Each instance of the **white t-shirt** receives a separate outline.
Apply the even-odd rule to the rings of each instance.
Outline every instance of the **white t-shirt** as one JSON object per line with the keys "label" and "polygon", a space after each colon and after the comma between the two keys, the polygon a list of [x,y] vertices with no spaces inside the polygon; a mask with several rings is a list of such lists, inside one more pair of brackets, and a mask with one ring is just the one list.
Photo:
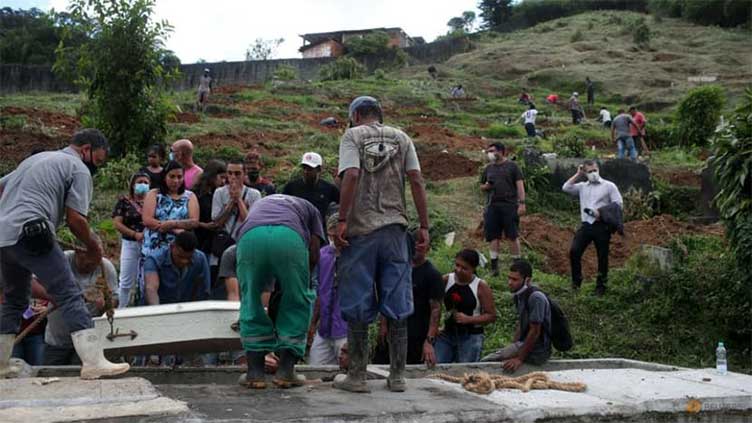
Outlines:
{"label": "white t-shirt", "polygon": [[605,123],[611,121],[611,115],[609,111],[605,109],[602,109],[600,112],[601,121]]}
{"label": "white t-shirt", "polygon": [[532,123],[530,124],[535,124],[536,117],[538,112],[536,109],[529,109],[522,114],[522,118],[524,118],[524,122],[525,124]]}

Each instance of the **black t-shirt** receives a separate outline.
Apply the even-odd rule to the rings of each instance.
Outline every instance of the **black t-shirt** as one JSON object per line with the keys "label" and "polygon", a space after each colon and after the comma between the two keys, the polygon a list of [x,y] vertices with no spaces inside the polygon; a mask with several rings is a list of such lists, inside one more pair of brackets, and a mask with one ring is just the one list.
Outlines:
{"label": "black t-shirt", "polygon": [[326,223],[328,207],[333,202],[339,204],[339,189],[334,185],[326,181],[319,180],[315,186],[307,185],[302,178],[290,182],[284,186],[283,194],[289,195],[305,199],[310,202],[319,210],[322,220]]}
{"label": "black t-shirt", "polygon": [[516,163],[510,160],[505,160],[504,162],[491,164],[486,167],[481,177],[481,183],[490,182],[493,187],[489,194],[489,204],[509,203],[513,204],[517,202],[518,198],[516,183],[519,180],[523,180],[523,175]]}
{"label": "black t-shirt", "polygon": [[430,322],[430,300],[441,302],[444,295],[444,284],[442,275],[429,260],[421,265],[412,269],[412,277],[414,312],[408,319],[408,337],[420,339],[422,343],[427,334]]}
{"label": "black t-shirt", "polygon": [[[211,213],[212,213],[213,192],[207,192],[198,196],[199,210],[199,222],[208,223],[212,221]],[[211,254],[211,245],[214,233],[214,232],[206,229],[196,228],[194,232],[199,242],[198,248],[206,254]]]}
{"label": "black t-shirt", "polygon": [[[119,198],[118,202],[113,210],[112,217],[123,217],[123,224],[130,229],[139,232],[144,232],[144,225],[142,219],[141,206],[124,196]],[[122,235],[123,239],[134,241],[136,240],[130,236]]]}
{"label": "black t-shirt", "polygon": [[261,182],[259,183],[251,183],[246,185],[259,191],[263,195],[261,196],[266,196],[276,194],[276,189],[274,185],[270,183]]}
{"label": "black t-shirt", "polygon": [[150,188],[153,189],[160,188],[161,181],[162,179],[161,172],[153,172],[149,170],[148,166],[147,166],[140,168],[140,172],[145,173],[149,176],[150,180]]}

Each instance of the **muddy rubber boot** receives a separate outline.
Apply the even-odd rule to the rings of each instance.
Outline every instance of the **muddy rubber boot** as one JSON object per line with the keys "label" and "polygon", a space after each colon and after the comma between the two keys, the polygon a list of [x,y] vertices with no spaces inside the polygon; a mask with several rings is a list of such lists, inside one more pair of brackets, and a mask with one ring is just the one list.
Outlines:
{"label": "muddy rubber boot", "polygon": [[366,369],[369,357],[368,350],[368,323],[362,323],[348,322],[348,347],[349,363],[347,375],[343,380],[335,381],[333,385],[335,388],[351,392],[360,393],[369,393],[370,391],[366,382],[367,376]]}
{"label": "muddy rubber boot", "polygon": [[491,259],[491,276],[495,277],[498,276],[499,276],[499,270],[498,263],[499,259],[498,258],[496,259]]}
{"label": "muddy rubber boot", "polygon": [[299,359],[290,349],[283,349],[278,352],[280,358],[279,367],[274,378],[273,383],[278,387],[284,389],[301,386],[305,384],[306,380],[304,376],[296,374],[295,369],[295,365]]}
{"label": "muddy rubber boot", "polygon": [[102,346],[98,335],[96,329],[86,329],[71,333],[71,335],[74,347],[82,363],[81,373],[80,377],[83,379],[97,379],[103,376],[112,376],[121,374],[127,372],[130,367],[128,363],[113,363],[107,360],[104,355]]}
{"label": "muddy rubber boot", "polygon": [[406,362],[407,350],[407,322],[404,318],[403,320],[388,320],[389,328],[388,337],[390,364],[390,373],[387,379],[387,387],[393,392],[404,392],[406,389],[406,381],[404,375],[404,371]]}
{"label": "muddy rubber boot", "polygon": [[266,352],[260,352],[246,351],[247,367],[247,372],[240,377],[239,384],[250,389],[264,389],[267,387],[264,370],[265,366],[265,360]]}
{"label": "muddy rubber boot", "polygon": [[14,345],[15,338],[15,334],[2,334],[0,337],[0,379],[7,378],[13,378],[17,377],[21,371],[21,368],[10,364],[10,359]]}

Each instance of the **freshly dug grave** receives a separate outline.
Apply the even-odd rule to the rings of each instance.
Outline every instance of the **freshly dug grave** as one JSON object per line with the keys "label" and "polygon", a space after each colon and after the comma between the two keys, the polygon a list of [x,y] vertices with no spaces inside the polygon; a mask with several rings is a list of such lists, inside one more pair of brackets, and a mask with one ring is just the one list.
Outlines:
{"label": "freshly dug grave", "polygon": [[422,172],[426,179],[436,181],[444,180],[461,177],[474,176],[478,174],[481,163],[471,160],[463,156],[453,153],[431,152],[419,153],[419,158]]}

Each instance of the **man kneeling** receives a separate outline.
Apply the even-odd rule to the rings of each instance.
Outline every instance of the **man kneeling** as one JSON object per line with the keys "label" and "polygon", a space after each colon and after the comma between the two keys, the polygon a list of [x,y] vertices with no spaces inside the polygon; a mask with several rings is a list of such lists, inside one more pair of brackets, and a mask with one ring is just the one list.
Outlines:
{"label": "man kneeling", "polygon": [[524,362],[536,365],[540,365],[546,362],[551,354],[551,341],[550,337],[551,325],[551,306],[545,294],[531,285],[532,275],[532,268],[529,262],[520,259],[513,262],[508,275],[508,286],[513,295],[513,299],[518,317],[513,343],[485,357],[480,361],[502,361],[504,369],[511,372],[516,371]]}

